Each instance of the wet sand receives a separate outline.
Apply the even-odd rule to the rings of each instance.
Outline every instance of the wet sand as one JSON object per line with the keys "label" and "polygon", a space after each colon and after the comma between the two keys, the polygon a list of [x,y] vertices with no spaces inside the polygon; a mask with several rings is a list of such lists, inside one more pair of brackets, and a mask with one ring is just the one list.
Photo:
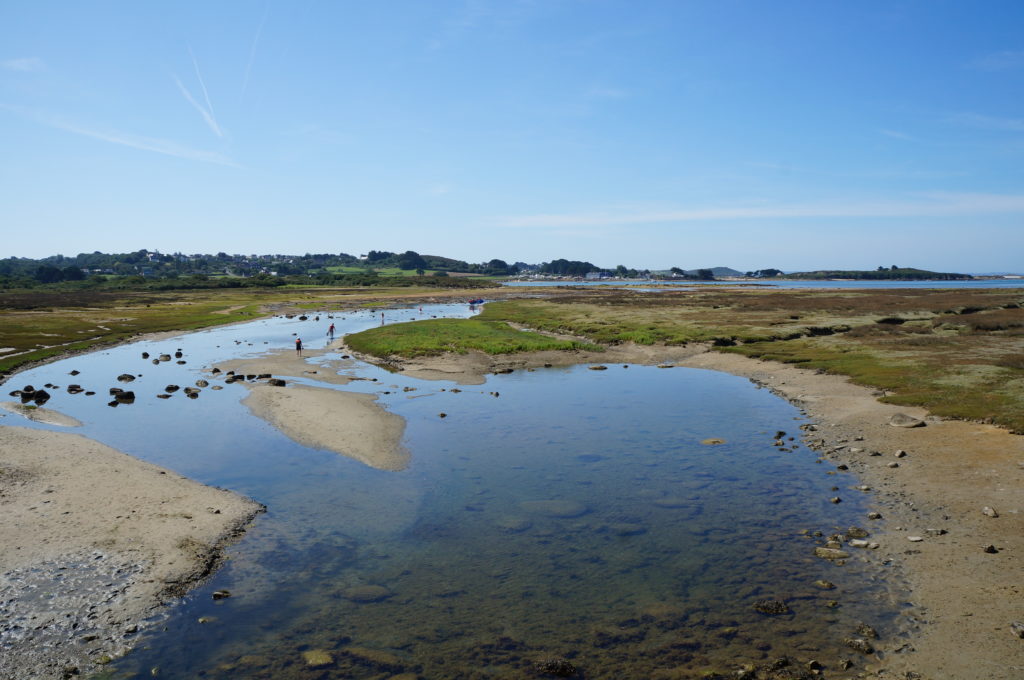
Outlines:
{"label": "wet sand", "polygon": [[386,411],[376,403],[376,396],[301,385],[278,387],[261,384],[247,384],[252,393],[242,402],[256,415],[267,421],[291,439],[307,447],[328,450],[350,457],[376,469],[395,471],[406,469],[410,460],[409,452],[400,445],[405,426],[405,419]]}
{"label": "wet sand", "polygon": [[145,619],[156,614],[167,601],[181,596],[218,566],[223,550],[263,508],[258,503],[227,491],[208,487],[79,435],[9,426],[0,429],[0,538],[0,678],[60,678],[75,667],[82,675],[97,669],[97,664],[127,652]]}
{"label": "wet sand", "polygon": [[[1024,677],[1024,643],[1010,627],[1024,620],[1024,566],[1024,438],[990,425],[933,418],[923,409],[893,406],[880,402],[881,392],[852,384],[847,378],[713,351],[704,346],[668,347],[625,345],[603,353],[551,352],[496,357],[477,353],[391,362],[391,367],[417,377],[480,384],[490,372],[579,363],[627,363],[675,365],[721,371],[748,378],[800,407],[816,424],[803,438],[820,456],[850,469],[836,474],[837,497],[868,493],[881,519],[862,521],[880,547],[874,551],[846,546],[857,558],[894,566],[894,588],[910,589],[910,605],[906,613],[907,639],[877,640],[875,653],[861,659],[873,678],[904,678],[907,670],[928,678],[956,678],[962,680],[1014,680]],[[923,420],[924,427],[902,428],[888,424],[897,412]],[[982,512],[993,508],[997,517]]]}

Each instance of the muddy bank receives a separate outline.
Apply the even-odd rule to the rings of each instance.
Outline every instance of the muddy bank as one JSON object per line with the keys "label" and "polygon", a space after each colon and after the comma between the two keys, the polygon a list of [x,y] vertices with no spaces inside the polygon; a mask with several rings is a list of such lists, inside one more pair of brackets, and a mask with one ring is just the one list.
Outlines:
{"label": "muddy bank", "polygon": [[438,356],[409,359],[393,357],[384,360],[355,353],[343,346],[343,350],[363,360],[415,378],[430,380],[448,380],[467,385],[484,384],[487,374],[582,364],[606,365],[621,364],[663,365],[678,363],[706,351],[703,347],[689,346],[640,345],[628,343],[609,347],[604,351],[569,351],[555,350],[515,354],[491,355],[475,351],[459,354],[450,353]]}
{"label": "muddy bank", "polygon": [[180,596],[218,567],[223,547],[237,537],[263,506],[230,492],[208,487],[79,435],[0,426],[0,546],[0,679],[60,678],[76,669],[83,675],[130,649],[145,619],[154,615],[162,605]]}

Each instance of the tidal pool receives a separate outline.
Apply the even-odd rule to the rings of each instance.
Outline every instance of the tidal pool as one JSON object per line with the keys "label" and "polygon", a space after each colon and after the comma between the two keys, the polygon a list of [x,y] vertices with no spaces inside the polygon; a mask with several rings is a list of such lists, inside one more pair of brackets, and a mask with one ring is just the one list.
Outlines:
{"label": "tidal pool", "polygon": [[[565,659],[588,678],[679,677],[787,655],[827,665],[858,656],[842,643],[862,623],[893,636],[898,596],[885,587],[880,570],[856,554],[843,567],[815,557],[812,550],[829,535],[863,523],[867,507],[851,476],[838,475],[799,442],[802,416],[792,405],[738,377],[696,369],[611,365],[599,372],[585,366],[498,374],[479,387],[417,380],[358,363],[345,371],[368,379],[341,388],[380,394],[382,405],[407,419],[406,439],[413,463],[401,473],[375,470],[337,454],[301,447],[253,416],[238,402],[247,389],[234,383],[195,399],[154,397],[168,381],[188,386],[215,362],[289,345],[293,333],[322,334],[329,321],[271,319],[69,359],[22,374],[10,385],[98,381],[96,397],[57,393],[48,405],[86,422],[81,433],[202,481],[247,494],[269,506],[230,553],[224,569],[144,632],[136,649],[104,673],[112,677],[216,678],[520,678],[544,660]],[[105,390],[121,372],[143,373],[131,386],[139,397],[135,404],[109,408]],[[342,333],[379,323],[379,311],[333,318]],[[139,355],[180,349],[187,363],[153,365]],[[764,599],[784,602],[789,613],[764,615],[754,605]],[[429,315],[466,314],[461,306],[424,308]],[[388,312],[394,321],[420,317],[409,310]],[[215,602],[210,594],[223,588],[233,596]],[[6,417],[2,422],[55,429]],[[846,503],[831,504],[838,485]],[[836,583],[833,590],[814,585],[820,579]]]}

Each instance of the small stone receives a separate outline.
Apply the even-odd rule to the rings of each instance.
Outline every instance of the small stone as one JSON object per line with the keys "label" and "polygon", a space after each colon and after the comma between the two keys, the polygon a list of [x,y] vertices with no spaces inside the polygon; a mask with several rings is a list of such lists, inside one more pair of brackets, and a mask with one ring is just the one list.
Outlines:
{"label": "small stone", "polygon": [[867,518],[871,520],[878,520],[882,518],[881,514],[877,512],[870,512],[867,514]]}
{"label": "small stone", "polygon": [[447,414],[443,412],[442,412],[437,415],[441,418],[446,418],[447,416]]}
{"label": "small stone", "polygon": [[924,421],[902,413],[896,413],[889,420],[889,424],[894,427],[909,428],[923,427],[927,424]]}
{"label": "small stone", "polygon": [[231,592],[225,589],[221,589],[223,590],[218,590],[213,592],[211,597],[215,600],[220,600],[225,599],[231,596]]}
{"label": "small stone", "polygon": [[848,544],[852,547],[859,548],[866,548],[870,545],[867,541],[859,539],[851,539]]}
{"label": "small stone", "polygon": [[862,638],[848,638],[844,640],[844,644],[850,648],[856,651],[866,655],[874,653],[874,647],[866,640]]}
{"label": "small stone", "polygon": [[993,545],[989,544],[982,548],[983,552],[990,554],[995,554],[999,552],[997,548]]}
{"label": "small stone", "polygon": [[709,438],[701,441],[700,443],[704,445],[711,445],[709,446],[717,445],[721,445],[726,443],[725,439],[717,438]]}
{"label": "small stone", "polygon": [[858,491],[867,492],[871,490],[870,486],[865,485],[860,485],[856,487]]}
{"label": "small stone", "polygon": [[1012,634],[1019,638],[1024,639],[1024,623],[1020,622],[1012,622],[1010,625],[1010,629]]}
{"label": "small stone", "polygon": [[895,462],[891,462],[887,464],[888,469],[889,468],[897,468],[899,467],[899,463]]}
{"label": "small stone", "polygon": [[903,458],[907,456],[907,452],[904,450],[900,449],[895,452],[895,457],[899,458]]}
{"label": "small stone", "polygon": [[817,547],[814,552],[816,556],[825,559],[834,560],[845,559],[850,557],[849,553],[839,549],[822,547]]}
{"label": "small stone", "polygon": [[847,529],[846,534],[847,537],[857,539],[861,539],[866,538],[870,535],[868,531],[862,528],[853,526]]}
{"label": "small stone", "polygon": [[830,500],[831,503],[836,504],[841,503],[842,501],[840,497],[832,497]]}
{"label": "small stone", "polygon": [[829,581],[825,580],[818,580],[813,583],[818,588],[824,590],[830,590],[836,588],[835,584]]}
{"label": "small stone", "polygon": [[907,540],[911,542],[920,542],[924,540],[923,537],[919,536],[909,536],[908,535]]}
{"label": "small stone", "polygon": [[856,629],[856,633],[860,636],[867,639],[877,639],[878,635],[877,631],[873,628],[865,623],[860,623]]}
{"label": "small stone", "polygon": [[987,516],[994,518],[1000,517],[998,513],[995,509],[987,506],[982,509],[982,513]]}
{"label": "small stone", "polygon": [[607,366],[601,365],[594,365],[587,367],[591,370],[600,371],[607,370]]}

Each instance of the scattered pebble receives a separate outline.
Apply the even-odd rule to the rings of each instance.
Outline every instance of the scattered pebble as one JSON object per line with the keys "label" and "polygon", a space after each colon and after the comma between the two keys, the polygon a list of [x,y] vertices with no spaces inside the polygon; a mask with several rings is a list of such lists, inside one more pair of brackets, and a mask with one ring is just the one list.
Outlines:
{"label": "scattered pebble", "polygon": [[924,540],[923,537],[919,536],[909,536],[908,535],[907,540],[911,542],[920,542]]}
{"label": "scattered pebble", "polygon": [[989,544],[982,548],[983,552],[990,554],[995,554],[999,552],[997,548],[993,545]]}
{"label": "scattered pebble", "polygon": [[982,513],[987,516],[994,518],[1000,517],[998,513],[995,509],[987,506],[982,509]]}

